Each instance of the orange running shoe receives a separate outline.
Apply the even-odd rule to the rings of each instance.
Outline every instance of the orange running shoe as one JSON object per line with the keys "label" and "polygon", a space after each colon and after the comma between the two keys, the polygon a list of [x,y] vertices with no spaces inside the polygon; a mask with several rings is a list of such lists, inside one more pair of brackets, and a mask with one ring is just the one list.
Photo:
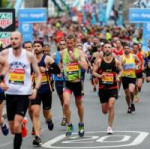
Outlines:
{"label": "orange running shoe", "polygon": [[21,134],[22,132],[22,137],[26,137],[28,132],[27,125],[27,118],[24,118],[22,124],[22,129]]}

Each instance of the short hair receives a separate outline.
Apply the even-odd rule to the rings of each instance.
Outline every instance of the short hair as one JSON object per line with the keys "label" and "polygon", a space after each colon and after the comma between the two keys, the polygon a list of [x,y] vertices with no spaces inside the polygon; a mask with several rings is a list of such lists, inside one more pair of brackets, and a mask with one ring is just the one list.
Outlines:
{"label": "short hair", "polygon": [[133,47],[135,45],[139,46],[139,44],[137,43],[133,43]]}
{"label": "short hair", "polygon": [[30,41],[25,41],[23,44],[23,48],[25,48],[25,44],[32,43],[30,44],[34,44]]}
{"label": "short hair", "polygon": [[35,40],[33,44],[39,44],[43,47],[44,46],[43,41],[39,40]]}
{"label": "short hair", "polygon": [[65,38],[68,39],[73,40],[71,39],[75,40],[76,40],[76,39],[75,35],[71,34],[70,34]]}

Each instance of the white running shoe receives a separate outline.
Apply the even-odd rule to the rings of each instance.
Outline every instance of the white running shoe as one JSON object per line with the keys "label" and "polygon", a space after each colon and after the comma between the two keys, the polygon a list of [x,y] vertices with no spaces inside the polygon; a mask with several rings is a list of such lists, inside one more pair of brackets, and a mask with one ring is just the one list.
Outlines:
{"label": "white running shoe", "polygon": [[113,134],[113,131],[111,127],[109,126],[107,129],[107,134]]}

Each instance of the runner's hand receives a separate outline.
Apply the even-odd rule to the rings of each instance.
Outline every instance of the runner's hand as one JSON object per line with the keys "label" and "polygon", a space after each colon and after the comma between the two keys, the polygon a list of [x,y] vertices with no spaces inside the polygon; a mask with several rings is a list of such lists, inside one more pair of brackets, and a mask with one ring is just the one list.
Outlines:
{"label": "runner's hand", "polygon": [[62,76],[62,74],[58,74],[57,77],[61,78]]}
{"label": "runner's hand", "polygon": [[120,82],[120,76],[116,76],[116,81],[119,82]]}
{"label": "runner's hand", "polygon": [[34,99],[36,98],[37,94],[37,89],[33,88],[35,89],[32,89],[31,96],[30,94],[29,99],[33,100]]}
{"label": "runner's hand", "polygon": [[99,78],[102,79],[103,79],[106,74],[105,72],[101,74]]}
{"label": "runner's hand", "polygon": [[45,72],[47,70],[43,67],[39,67],[41,72]]}
{"label": "runner's hand", "polygon": [[1,82],[0,87],[3,91],[7,91],[8,90],[8,86],[3,82]]}

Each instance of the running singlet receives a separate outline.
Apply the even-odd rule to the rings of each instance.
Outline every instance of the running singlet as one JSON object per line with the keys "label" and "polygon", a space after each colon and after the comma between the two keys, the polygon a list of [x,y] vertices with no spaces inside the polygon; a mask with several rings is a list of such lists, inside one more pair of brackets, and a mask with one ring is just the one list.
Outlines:
{"label": "running singlet", "polygon": [[13,53],[13,49],[11,48],[10,47],[8,56],[9,70],[7,74],[6,75],[5,80],[7,87],[8,85],[8,90],[4,93],[8,94],[15,95],[30,95],[31,93],[31,83],[32,85],[31,76],[31,66],[27,59],[27,53],[25,49],[22,49],[22,53],[21,53],[20,57],[15,57]]}
{"label": "running singlet", "polygon": [[[144,64],[143,58],[141,52],[139,52],[136,54],[138,58],[139,59],[141,64],[140,63],[140,68],[136,70],[136,73],[139,73],[143,71],[143,62]],[[136,66],[138,64],[137,60],[136,62],[135,60]]]}
{"label": "running singlet", "polygon": [[[74,61],[75,62],[71,62],[71,60],[69,56],[68,50],[66,48],[63,52],[63,66],[65,79],[68,81],[73,81],[77,79],[81,79],[81,69],[79,65],[78,66],[78,62]],[[77,49],[75,49],[74,53],[73,53],[75,58],[78,59],[79,59],[79,50]]]}
{"label": "running singlet", "polygon": [[117,69],[115,64],[115,60],[114,57],[111,63],[107,63],[102,59],[101,65],[98,71],[99,74],[105,73],[105,76],[101,79],[99,81],[99,89],[117,89],[116,75]]}
{"label": "running singlet", "polygon": [[120,61],[121,58],[120,58],[123,54],[123,49],[118,50],[120,51],[116,50],[113,50],[113,52],[116,56],[116,58]]}
{"label": "running singlet", "polygon": [[[41,85],[38,91],[40,93],[49,92],[50,90],[49,83],[50,79],[50,75],[46,74],[46,72],[42,72],[41,75],[42,73],[42,78]],[[40,62],[38,62],[38,66],[41,67],[42,67],[46,68],[45,61],[46,54],[45,56],[44,54]]]}
{"label": "running singlet", "polygon": [[136,78],[135,71],[135,61],[133,57],[133,54],[129,54],[129,58],[126,58],[123,54],[123,62],[125,62],[125,64],[123,66],[123,70],[122,77]]}
{"label": "running singlet", "polygon": [[145,66],[146,70],[150,70],[150,52],[149,50],[146,54],[145,59]]}
{"label": "running singlet", "polygon": [[[58,50],[56,53],[55,59],[55,63],[58,65],[59,65],[61,57],[60,58],[60,54]],[[56,81],[64,81],[65,80],[64,77],[63,73],[61,73],[62,75],[62,77],[58,77],[56,74],[55,77],[54,76],[55,80]]]}

